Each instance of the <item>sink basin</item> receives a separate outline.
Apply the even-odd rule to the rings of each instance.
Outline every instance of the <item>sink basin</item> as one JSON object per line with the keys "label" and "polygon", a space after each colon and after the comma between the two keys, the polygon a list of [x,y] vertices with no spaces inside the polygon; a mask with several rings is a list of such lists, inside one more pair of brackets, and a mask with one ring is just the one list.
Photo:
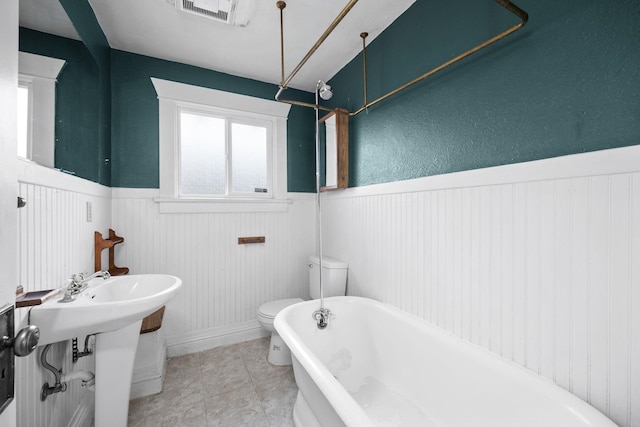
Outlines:
{"label": "sink basin", "polygon": [[30,314],[30,323],[38,326],[40,330],[39,346],[96,333],[115,331],[145,317],[161,307],[174,296],[182,285],[181,279],[170,275],[154,274],[143,274],[112,277],[106,280],[99,278],[91,280],[88,287],[71,302],[59,303],[62,295],[32,308]]}

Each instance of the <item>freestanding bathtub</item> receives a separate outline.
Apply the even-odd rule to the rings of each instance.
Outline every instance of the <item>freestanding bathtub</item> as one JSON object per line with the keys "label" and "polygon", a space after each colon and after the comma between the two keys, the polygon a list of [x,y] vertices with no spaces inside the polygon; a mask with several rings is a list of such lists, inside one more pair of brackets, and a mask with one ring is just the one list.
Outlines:
{"label": "freestanding bathtub", "polygon": [[299,390],[293,414],[294,424],[299,427],[433,426],[480,427],[616,427],[613,422],[582,400],[532,372],[396,308],[370,299],[355,297],[335,297],[325,299],[325,307],[331,310],[332,316],[326,329],[319,330],[311,314],[320,307],[317,300],[299,303],[285,309],[275,318],[275,328],[291,350],[295,377]]}

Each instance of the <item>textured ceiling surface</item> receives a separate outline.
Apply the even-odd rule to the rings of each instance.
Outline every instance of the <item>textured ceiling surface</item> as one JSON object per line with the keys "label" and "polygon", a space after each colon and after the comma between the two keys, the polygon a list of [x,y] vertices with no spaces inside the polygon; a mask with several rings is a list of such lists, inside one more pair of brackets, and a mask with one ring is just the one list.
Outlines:
{"label": "textured ceiling surface", "polygon": [[[230,25],[204,17],[183,12],[176,7],[175,0],[88,0],[112,48],[202,67],[230,74],[276,84],[281,80],[280,43],[280,13],[275,0],[238,0],[237,25]],[[312,92],[318,79],[328,80],[360,52],[362,45],[361,32],[369,32],[367,43],[371,41],[408,8],[416,0],[360,0],[291,82],[288,86]],[[348,0],[288,0],[284,13],[285,79],[347,4]],[[57,1],[47,0],[20,0],[20,26],[71,38],[80,39]]]}

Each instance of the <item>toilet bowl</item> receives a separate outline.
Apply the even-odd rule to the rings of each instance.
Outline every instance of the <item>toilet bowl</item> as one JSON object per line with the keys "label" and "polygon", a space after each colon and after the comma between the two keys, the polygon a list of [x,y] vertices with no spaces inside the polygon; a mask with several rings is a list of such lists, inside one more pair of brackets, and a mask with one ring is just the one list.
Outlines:
{"label": "toilet bowl", "polygon": [[275,300],[261,305],[258,311],[257,318],[261,326],[271,333],[271,338],[269,346],[268,362],[274,365],[288,365],[292,364],[290,351],[273,326],[273,322],[276,315],[285,308],[296,303],[304,301],[300,298],[291,298],[289,299]]}
{"label": "toilet bowl", "polygon": [[[304,301],[300,298],[288,298],[267,302],[259,307],[257,315],[257,319],[261,326],[271,333],[271,339],[269,347],[268,360],[272,365],[288,365],[292,364],[290,351],[273,326],[274,319],[280,311],[289,306]],[[345,295],[346,291],[347,270],[348,266],[345,262],[328,257],[323,257],[322,264],[322,269],[324,293],[325,297]],[[309,288],[312,299],[317,299],[320,295],[320,279],[319,269],[320,262],[318,256],[313,256],[309,258]]]}

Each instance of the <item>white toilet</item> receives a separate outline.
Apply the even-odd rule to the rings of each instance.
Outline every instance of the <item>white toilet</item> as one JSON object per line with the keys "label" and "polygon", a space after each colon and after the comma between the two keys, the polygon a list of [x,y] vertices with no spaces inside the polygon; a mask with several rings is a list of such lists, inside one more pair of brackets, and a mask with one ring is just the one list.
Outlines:
{"label": "white toilet", "polygon": [[[300,298],[291,298],[268,302],[260,306],[257,314],[257,318],[262,327],[272,333],[271,338],[268,356],[268,360],[271,364],[278,365],[288,365],[292,364],[290,351],[274,328],[273,323],[275,317],[281,310],[293,304],[304,301]],[[348,267],[347,263],[324,255],[322,261],[323,267],[322,274],[324,286],[324,297],[338,296],[342,296],[346,294],[347,273]],[[320,287],[319,260],[318,256],[311,256],[309,259],[309,278],[310,294],[312,299],[320,299]]]}

